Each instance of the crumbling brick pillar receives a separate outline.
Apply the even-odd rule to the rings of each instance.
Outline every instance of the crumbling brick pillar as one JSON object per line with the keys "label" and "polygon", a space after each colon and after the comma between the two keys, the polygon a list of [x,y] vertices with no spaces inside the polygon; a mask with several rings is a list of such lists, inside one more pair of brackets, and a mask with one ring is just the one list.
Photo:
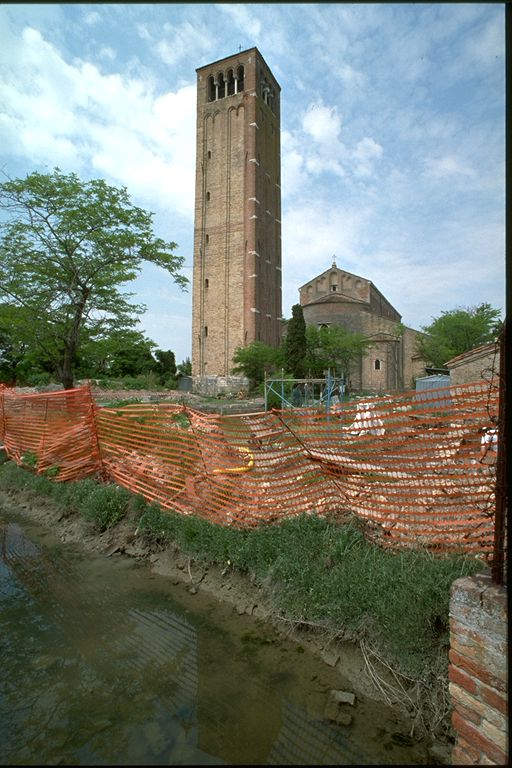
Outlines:
{"label": "crumbling brick pillar", "polygon": [[457,765],[508,765],[508,732],[507,709],[508,694],[507,673],[507,587],[494,585],[489,574],[482,574],[475,577],[458,579],[452,585],[450,612],[449,688],[453,707],[452,722],[456,735],[456,742],[452,754],[452,764]]}

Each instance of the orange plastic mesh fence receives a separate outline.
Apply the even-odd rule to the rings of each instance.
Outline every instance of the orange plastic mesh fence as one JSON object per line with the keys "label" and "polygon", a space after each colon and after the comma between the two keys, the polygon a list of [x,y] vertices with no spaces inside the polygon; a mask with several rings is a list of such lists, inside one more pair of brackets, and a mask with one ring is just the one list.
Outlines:
{"label": "orange plastic mesh fence", "polygon": [[295,437],[272,412],[249,416],[230,416],[208,415],[186,407],[150,404],[129,406],[119,409],[102,408],[98,413],[98,434],[104,471],[115,481],[158,502],[164,507],[188,514],[194,514],[216,522],[248,526],[277,520],[306,511],[328,512],[339,507],[339,494],[332,478],[303,452]]}
{"label": "orange plastic mesh fence", "polygon": [[490,416],[498,414],[498,392],[485,381],[469,385],[380,397],[336,406],[328,413],[314,409],[293,409],[241,415],[206,414],[184,406],[164,404],[138,404],[115,408],[93,408],[89,388],[35,396],[16,396],[8,390],[1,392],[5,447],[9,455],[19,462],[24,452],[32,451],[38,456],[37,471],[56,465],[61,468],[57,479],[71,479],[101,469],[104,476],[169,510],[196,515],[218,523],[246,527],[277,521],[303,512],[343,516],[352,513],[365,520],[377,540],[384,544],[413,547],[422,544],[439,551],[491,552],[493,548],[495,451],[480,464],[480,449],[483,430],[493,426]]}
{"label": "orange plastic mesh fence", "polygon": [[8,388],[0,389],[0,436],[8,456],[19,464],[33,464],[40,474],[53,468],[57,481],[75,480],[98,471],[100,465],[91,392],[87,386],[75,389],[50,393],[21,395]]}

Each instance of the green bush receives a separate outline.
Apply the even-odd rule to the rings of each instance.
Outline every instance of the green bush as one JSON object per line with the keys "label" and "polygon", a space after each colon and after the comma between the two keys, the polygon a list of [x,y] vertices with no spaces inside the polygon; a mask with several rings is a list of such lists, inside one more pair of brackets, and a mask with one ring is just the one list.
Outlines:
{"label": "green bush", "polygon": [[139,530],[145,532],[149,539],[155,542],[169,543],[175,535],[175,530],[176,516],[171,513],[163,512],[158,503],[152,502],[146,506],[140,517],[138,526]]}
{"label": "green bush", "polygon": [[137,375],[138,376],[127,376],[123,377],[122,381],[124,388],[129,390],[138,389],[146,389],[158,391],[163,390],[163,386],[160,383],[158,375],[154,372],[150,371],[149,373]]}
{"label": "green bush", "polygon": [[81,504],[81,513],[94,522],[96,527],[100,532],[115,525],[126,515],[130,498],[130,493],[123,488],[114,484],[99,485],[91,493],[86,496]]}
{"label": "green bush", "polygon": [[38,460],[36,453],[30,451],[26,451],[21,458],[21,462],[24,467],[32,469],[36,469]]}
{"label": "green bush", "polygon": [[50,373],[44,372],[36,372],[34,373],[28,373],[23,376],[23,382],[24,386],[32,387],[36,387],[45,386],[51,383],[55,383],[55,379]]}

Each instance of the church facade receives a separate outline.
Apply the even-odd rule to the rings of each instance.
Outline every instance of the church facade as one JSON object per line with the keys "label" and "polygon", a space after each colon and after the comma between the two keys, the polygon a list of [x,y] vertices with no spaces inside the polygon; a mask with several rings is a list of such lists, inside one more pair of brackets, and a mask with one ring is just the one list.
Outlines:
{"label": "church facade", "polygon": [[330,268],[308,282],[299,289],[299,295],[306,325],[326,326],[337,325],[350,332],[362,333],[371,342],[371,346],[354,367],[348,385],[352,391],[365,391],[374,393],[400,391],[415,388],[415,379],[425,374],[425,364],[416,351],[417,340],[420,333],[403,325],[399,313],[370,280],[338,268],[334,261]]}

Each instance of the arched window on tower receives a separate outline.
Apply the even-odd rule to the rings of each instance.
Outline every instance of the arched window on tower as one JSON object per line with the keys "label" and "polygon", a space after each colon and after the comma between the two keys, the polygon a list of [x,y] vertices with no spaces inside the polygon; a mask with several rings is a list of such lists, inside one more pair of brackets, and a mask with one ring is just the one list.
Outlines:
{"label": "arched window on tower", "polygon": [[237,69],[237,91],[235,92],[240,92],[244,90],[244,68],[241,64]]}
{"label": "arched window on tower", "polygon": [[208,79],[208,86],[207,90],[208,96],[208,101],[210,102],[215,100],[216,98],[216,91],[215,87],[214,78],[213,76],[209,76]]}
{"label": "arched window on tower", "polygon": [[218,86],[218,98],[220,99],[224,97],[226,95],[225,90],[225,85],[226,85],[223,72],[219,72],[217,76]]}
{"label": "arched window on tower", "polygon": [[374,363],[374,367],[376,371],[380,371],[381,369],[381,363],[380,359],[376,359]]}
{"label": "arched window on tower", "polygon": [[227,73],[227,95],[229,96],[234,95],[235,91],[235,83],[233,71],[231,68]]}

